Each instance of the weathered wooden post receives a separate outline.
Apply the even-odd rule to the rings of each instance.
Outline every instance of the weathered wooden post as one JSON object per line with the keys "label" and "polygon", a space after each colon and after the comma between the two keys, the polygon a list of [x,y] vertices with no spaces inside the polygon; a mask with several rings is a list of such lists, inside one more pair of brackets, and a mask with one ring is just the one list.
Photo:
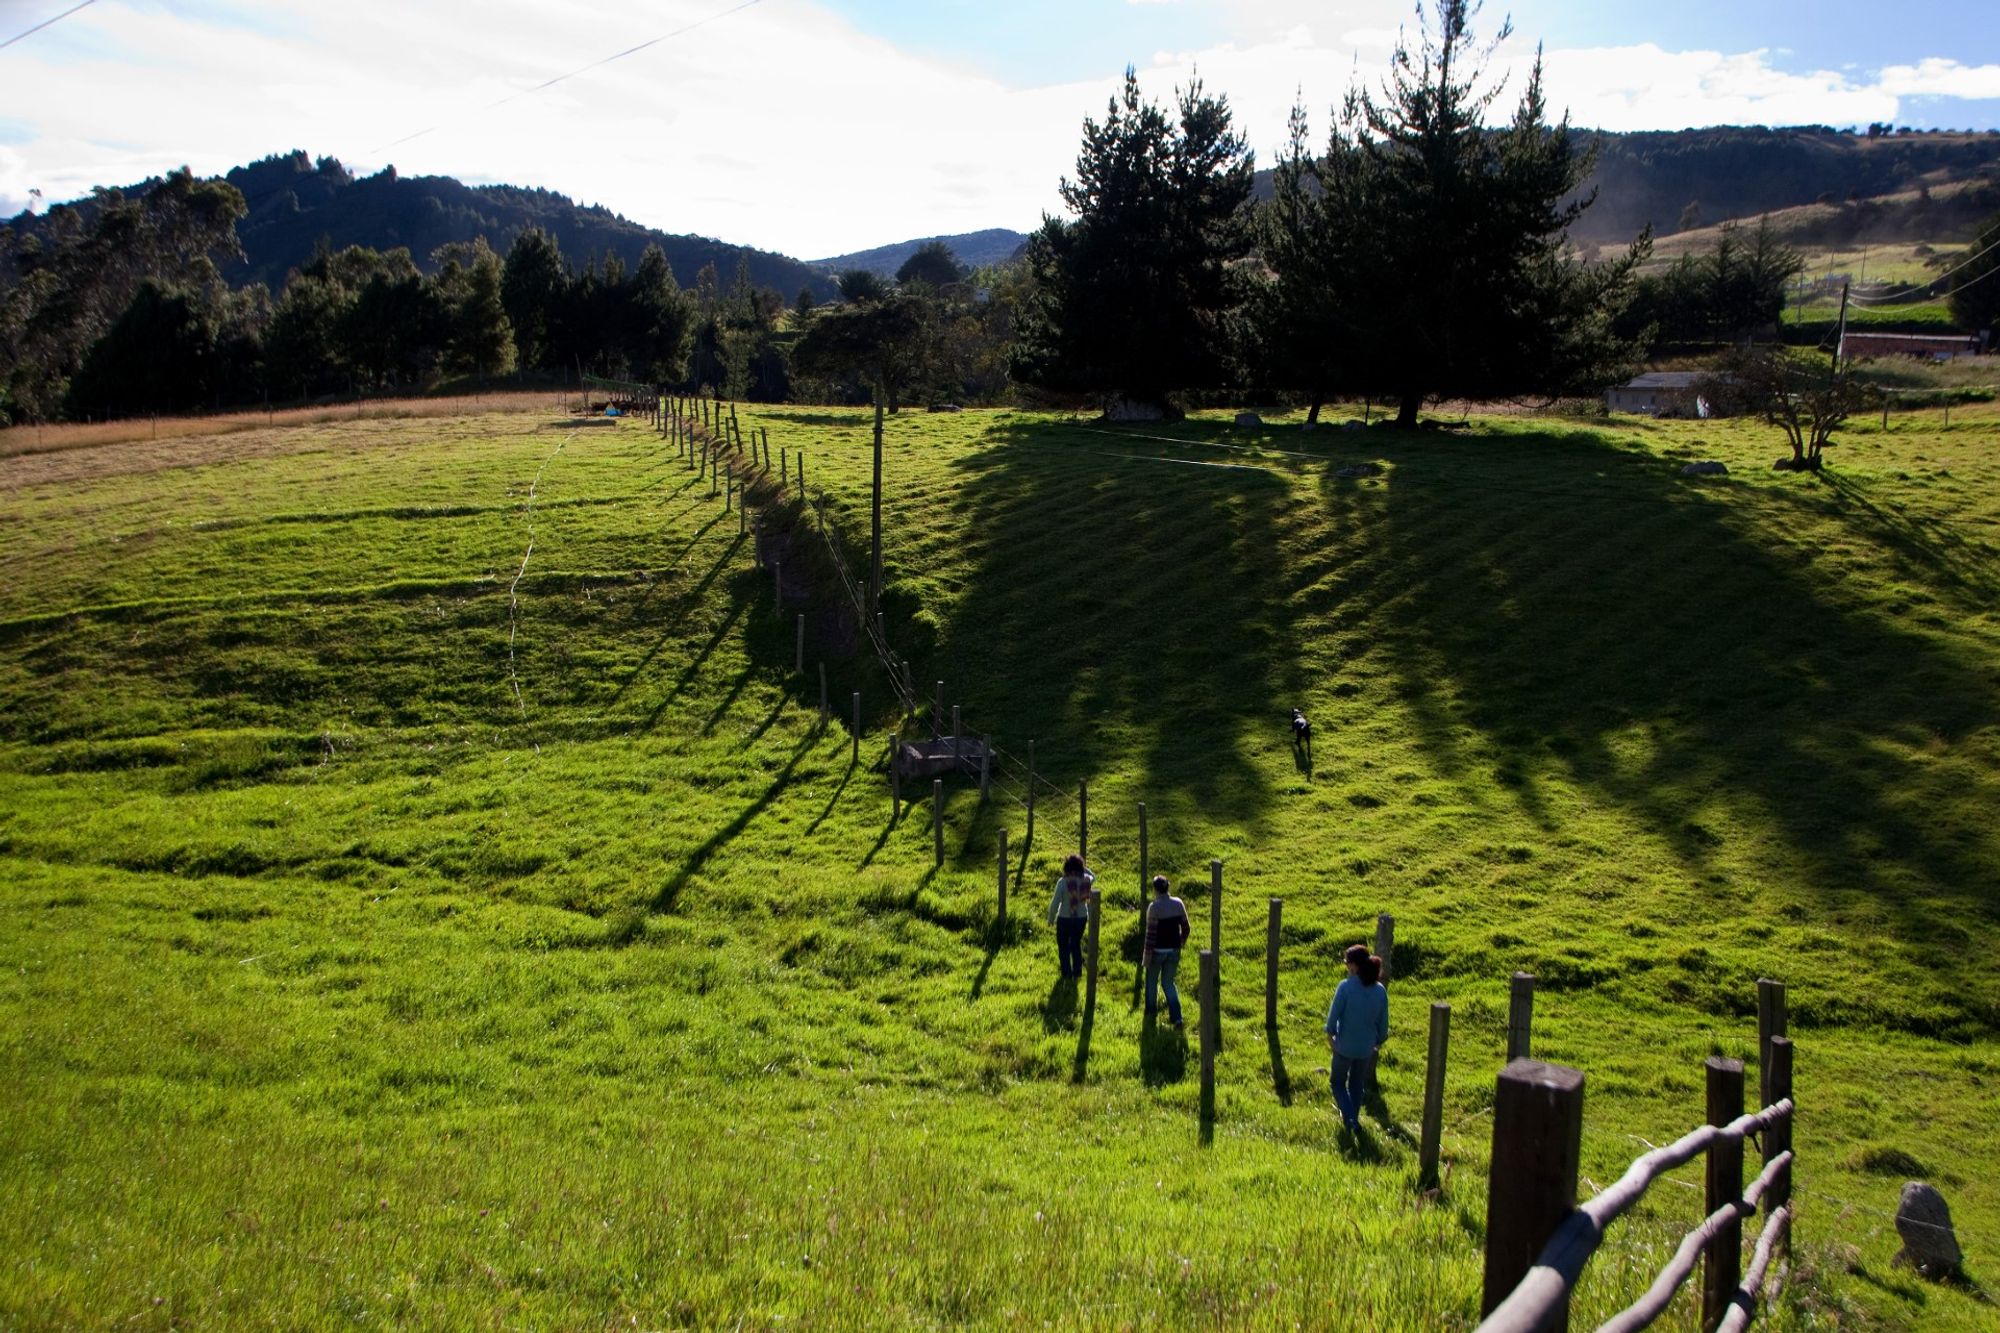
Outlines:
{"label": "weathered wooden post", "polygon": [[789,447],[781,447],[780,455],[781,469],[781,485],[789,483]]}
{"label": "weathered wooden post", "polygon": [[1441,1134],[1451,1008],[1449,1002],[1437,1001],[1431,1005],[1425,1092],[1421,1126],[1420,1151],[1420,1184],[1428,1186],[1437,1184],[1441,1147]]}
{"label": "weathered wooden post", "polygon": [[1516,971],[1511,977],[1509,1014],[1507,1032],[1507,1054],[1509,1061],[1530,1059],[1534,977],[1525,971]]}
{"label": "weathered wooden post", "polygon": [[933,779],[933,817],[934,865],[941,867],[944,859],[943,818],[944,785],[941,779]]}
{"label": "weathered wooden post", "polygon": [[1088,862],[1088,786],[1086,781],[1079,783],[1079,843],[1078,856]]}
{"label": "weathered wooden post", "polygon": [[1099,968],[1099,949],[1101,906],[1101,891],[1093,888],[1089,895],[1086,952],[1086,969],[1085,1017],[1087,1023],[1094,1014]]}
{"label": "weathered wooden post", "polygon": [[[1701,1323],[1704,1330],[1714,1330],[1728,1309],[1741,1279],[1741,1219],[1733,1216],[1718,1229],[1705,1248]],[[1706,1168],[1706,1211],[1711,1215],[1741,1197],[1743,1188],[1743,1139],[1717,1139],[1708,1146]],[[1707,1079],[1707,1124],[1724,1127],[1743,1115],[1745,1082],[1742,1061],[1710,1056],[1705,1063]]]}
{"label": "weathered wooden post", "polygon": [[801,612],[796,618],[795,670],[797,674],[803,674],[803,653],[805,641],[805,615]]}
{"label": "weathered wooden post", "polygon": [[806,483],[805,472],[805,454],[802,449],[796,464],[797,485],[802,496],[804,496]]}
{"label": "weathered wooden post", "polygon": [[1007,832],[1004,826],[998,830],[998,889],[996,922],[1004,932],[1006,922],[1009,873],[1007,847]]}
{"label": "weathered wooden post", "polygon": [[1265,1007],[1265,1025],[1268,1030],[1275,1030],[1278,1024],[1278,977],[1283,899],[1274,897],[1269,900],[1267,928],[1266,986]]}
{"label": "weathered wooden post", "polygon": [[1219,1035],[1219,1015],[1217,1011],[1217,960],[1214,950],[1204,949],[1199,952],[1199,981],[1201,1012],[1199,1016],[1198,1031],[1200,1043],[1200,1119],[1205,1130],[1212,1125],[1215,1117],[1214,1078],[1214,1064]]}
{"label": "weathered wooden post", "polygon": [[1761,977],[1757,983],[1758,1027],[1759,1110],[1778,1099],[1772,1094],[1769,1073],[1771,1061],[1770,1048],[1773,1038],[1786,1036],[1788,1025],[1786,991],[1784,982]]}
{"label": "weathered wooden post", "polygon": [[1035,765],[1035,741],[1031,738],[1028,743],[1026,815],[1026,828],[1025,843],[1031,847],[1033,842],[1036,774]]}
{"label": "weathered wooden post", "polygon": [[853,691],[852,696],[852,724],[851,728],[852,742],[851,765],[858,766],[858,751],[861,726],[861,696],[859,691]]}
{"label": "weathered wooden post", "polygon": [[1389,914],[1379,914],[1377,919],[1373,952],[1382,960],[1380,976],[1380,980],[1385,986],[1390,979],[1394,929],[1394,917]]}
{"label": "weathered wooden post", "polygon": [[820,711],[819,726],[824,729],[830,718],[828,687],[825,662],[821,660],[818,664],[820,691]]}
{"label": "weathered wooden post", "polygon": [[1221,907],[1223,884],[1223,862],[1219,859],[1212,859],[1210,864],[1211,874],[1210,917],[1210,949],[1220,957]]}
{"label": "weathered wooden post", "polygon": [[[1579,1164],[1584,1085],[1582,1071],[1519,1058],[1510,1062],[1498,1076],[1494,1111],[1481,1314],[1489,1315],[1508,1297],[1533,1266],[1546,1241],[1574,1209]],[[1558,1331],[1567,1329],[1567,1302],[1541,1328]]]}
{"label": "weathered wooden post", "polygon": [[[1772,1037],[1769,1054],[1770,1072],[1768,1088],[1771,1104],[1792,1097],[1793,1047],[1789,1037],[1779,1035]],[[1762,1140],[1765,1165],[1792,1149],[1795,1112],[1792,1116],[1771,1125],[1764,1132]],[[1767,1220],[1778,1208],[1788,1205],[1791,1196],[1792,1172],[1789,1166],[1781,1169],[1764,1195],[1763,1204]],[[1785,1243],[1789,1251],[1789,1233]]]}

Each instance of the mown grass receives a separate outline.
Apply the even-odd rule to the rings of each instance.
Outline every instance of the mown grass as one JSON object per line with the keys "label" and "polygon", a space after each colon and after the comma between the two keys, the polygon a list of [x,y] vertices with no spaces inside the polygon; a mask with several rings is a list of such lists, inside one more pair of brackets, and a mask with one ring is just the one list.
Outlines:
{"label": "mown grass", "polygon": [[[1701,1118],[1703,1058],[1751,1053],[1754,978],[1788,981],[1799,1048],[1801,1254],[1781,1325],[1980,1326],[1987,1307],[1892,1269],[1894,1195],[1913,1169],[1941,1182],[1981,1279],[1999,1231],[1995,944],[1995,413],[1985,406],[1848,431],[1825,478],[1769,474],[1779,443],[1746,424],[1484,422],[1468,433],[1237,431],[1215,421],[1114,433],[1033,414],[906,415],[890,428],[887,629],[916,672],[1047,779],[1025,851],[1020,768],[1003,768],[992,804],[950,788],[946,866],[932,868],[927,799],[893,825],[876,759],[896,707],[823,586],[808,597],[814,664],[794,678],[791,629],[736,522],[643,427],[518,414],[323,423],[0,460],[10,579],[0,590],[0,1160],[13,1187],[0,1214],[0,1307],[8,1324],[1148,1324],[1468,1327],[1476,1318],[1489,1107],[1511,969],[1538,973],[1537,1054],[1587,1071],[1586,1191]],[[1153,867],[1187,880],[1201,917],[1209,857],[1225,860],[1223,1043],[1214,1141],[1201,1142],[1192,1053],[1134,1009],[1137,803],[1146,802]],[[1339,948],[1396,914],[1395,1000],[1380,1112],[1359,1148],[1335,1144],[1318,1029]],[[1056,978],[1039,912],[1086,780],[1107,908],[1098,1009]],[[865,533],[868,423],[857,413],[776,408],[743,417],[797,454],[851,539]],[[1579,1325],[1635,1296],[1701,1207],[1688,1172],[1620,1227],[1580,1293]],[[1454,1003],[1445,1188],[1415,1188],[1425,1005]],[[1266,1038],[1259,980],[1267,898],[1285,898],[1282,1026]],[[863,692],[869,745],[817,726],[819,658],[839,700]],[[1010,927],[994,926],[995,839],[1005,825],[1018,861]],[[1283,724],[1293,703],[1316,719],[1314,763],[1293,756]],[[1727,460],[1728,479],[1681,479],[1692,457]]]}

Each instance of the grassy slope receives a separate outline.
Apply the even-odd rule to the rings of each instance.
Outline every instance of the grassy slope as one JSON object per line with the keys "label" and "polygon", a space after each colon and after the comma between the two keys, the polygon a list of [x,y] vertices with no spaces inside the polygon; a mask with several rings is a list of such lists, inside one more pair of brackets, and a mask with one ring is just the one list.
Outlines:
{"label": "grassy slope", "polygon": [[[1091,783],[1093,856],[1109,892],[1106,989],[1087,1029],[1031,917],[1076,815],[1045,792],[1011,933],[990,933],[994,831],[1021,811],[951,793],[948,866],[931,871],[927,806],[889,828],[886,793],[788,671],[792,640],[734,527],[639,426],[578,426],[521,415],[343,423],[6,459],[0,513],[15,575],[0,591],[0,1160],[14,1186],[0,1215],[0,1308],[10,1324],[488,1322],[547,1324],[1044,1320],[1466,1325],[1476,1308],[1486,1129],[1510,969],[1541,975],[1536,1053],[1589,1071],[1584,1173],[1594,1183],[1699,1118],[1702,1058],[1749,1051],[1754,977],[1789,980],[1799,1043],[1806,1257],[1817,1290],[1786,1317],[1976,1326],[1978,1307],[1890,1271],[1889,1206],[1905,1170],[1942,1180],[1982,1275],[2000,1228],[1995,1028],[1996,587],[1994,414],[1979,408],[1849,434],[1834,479],[1774,478],[1771,440],[1730,424],[1486,427],[1469,437],[1246,437],[1302,457],[1117,438],[1007,413],[902,420],[891,453],[891,636],[1012,753],[1030,738],[1055,784]],[[1317,1025],[1339,950],[1386,910],[1398,915],[1396,1035],[1384,1063],[1390,1123],[1415,1122],[1424,1002],[1455,1003],[1446,1191],[1421,1199],[1400,1129],[1334,1150]],[[1224,1044],[1216,1142],[1197,1146],[1191,1055],[1168,1033],[1145,1038],[1130,999],[1136,801],[1150,808],[1154,867],[1195,879],[1226,859]],[[1629,1299],[1700,1205],[1695,1191],[1663,1186],[1587,1278],[1580,1321]],[[773,411],[761,418],[851,517],[864,515],[865,425],[852,413]],[[1265,898],[1287,899],[1283,1026],[1267,1043],[1258,988]],[[1317,771],[1294,761],[1281,722],[1296,701],[1318,722]],[[880,676],[835,661],[836,698],[861,688],[880,731]],[[1722,483],[1679,480],[1682,456],[1725,457],[1737,473]],[[1367,459],[1387,475],[1343,482],[1328,465]],[[1172,433],[1245,441],[1210,422]]]}

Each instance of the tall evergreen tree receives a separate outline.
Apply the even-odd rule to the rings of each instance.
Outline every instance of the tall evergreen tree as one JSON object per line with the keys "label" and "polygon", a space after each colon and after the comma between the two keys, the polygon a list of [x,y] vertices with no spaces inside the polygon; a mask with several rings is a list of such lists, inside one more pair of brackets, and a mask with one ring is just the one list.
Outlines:
{"label": "tall evergreen tree", "polygon": [[1612,332],[1612,320],[1629,294],[1632,272],[1651,244],[1645,237],[1617,262],[1591,264],[1566,251],[1566,231],[1591,202],[1574,194],[1588,172],[1592,155],[1575,144],[1567,120],[1548,124],[1539,53],[1510,123],[1495,131],[1483,124],[1501,89],[1485,79],[1484,64],[1493,47],[1477,48],[1470,24],[1479,6],[1471,0],[1434,0],[1421,10],[1419,45],[1398,42],[1388,82],[1378,95],[1357,87],[1348,93],[1324,154],[1310,168],[1324,210],[1315,218],[1322,237],[1337,238],[1339,250],[1325,261],[1320,298],[1343,308],[1343,336],[1367,355],[1361,372],[1373,390],[1399,402],[1398,423],[1413,426],[1426,397],[1486,397],[1579,391],[1599,386],[1624,371],[1637,350]]}
{"label": "tall evergreen tree", "polygon": [[503,374],[512,369],[516,352],[513,333],[502,298],[504,275],[502,262],[481,237],[470,243],[459,242],[440,247],[432,256],[440,267],[432,282],[445,308],[448,331],[444,368],[453,373],[470,373],[483,379],[487,374]]}
{"label": "tall evergreen tree", "polygon": [[1104,122],[1086,121],[1075,179],[1061,182],[1062,197],[1073,219],[1047,217],[1028,243],[1028,260],[1037,285],[1016,332],[1015,375],[1043,387],[1101,395],[1111,416],[1156,417],[1172,413],[1170,394],[1222,384],[1230,376],[1233,320],[1246,295],[1245,283],[1230,267],[1249,251],[1247,209],[1254,171],[1253,157],[1233,127],[1227,98],[1207,96],[1198,78],[1178,94],[1173,116],[1142,98],[1136,73],[1128,68],[1122,93],[1110,102]]}
{"label": "tall evergreen tree", "polygon": [[558,333],[555,325],[566,302],[571,281],[568,265],[555,239],[539,227],[530,227],[519,235],[509,249],[502,273],[501,300],[515,337],[518,364],[523,370],[550,368]]}

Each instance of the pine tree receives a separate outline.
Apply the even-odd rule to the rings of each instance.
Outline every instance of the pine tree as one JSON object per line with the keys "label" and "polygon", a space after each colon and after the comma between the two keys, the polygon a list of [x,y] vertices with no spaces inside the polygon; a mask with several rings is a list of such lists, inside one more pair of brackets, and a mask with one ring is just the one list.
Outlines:
{"label": "pine tree", "polygon": [[1622,373],[1636,350],[1613,333],[1612,322],[1630,292],[1632,271],[1650,246],[1647,237],[1611,264],[1589,264],[1566,251],[1566,231],[1591,201],[1573,197],[1590,169],[1591,153],[1578,148],[1566,121],[1548,124],[1539,52],[1510,124],[1494,131],[1483,124],[1501,89],[1485,80],[1484,61],[1494,47],[1475,48],[1472,0],[1437,0],[1424,10],[1418,47],[1399,42],[1382,93],[1350,90],[1324,153],[1310,168],[1320,206],[1307,214],[1317,230],[1289,239],[1307,251],[1314,243],[1338,247],[1320,261],[1319,299],[1341,307],[1346,344],[1366,356],[1354,373],[1399,404],[1398,424],[1413,426],[1423,401],[1437,396],[1486,397],[1574,392],[1596,387]]}
{"label": "pine tree", "polygon": [[1047,388],[1099,394],[1111,416],[1156,417],[1172,414],[1171,394],[1221,385],[1231,376],[1233,323],[1248,290],[1230,266],[1249,250],[1247,211],[1254,171],[1253,157],[1235,130],[1226,98],[1207,96],[1199,79],[1179,93],[1173,120],[1159,105],[1143,101],[1135,72],[1128,67],[1122,95],[1111,100],[1104,123],[1086,120],[1075,180],[1064,179],[1060,189],[1073,220],[1048,217],[1029,241],[1028,260],[1037,285],[1018,328],[1013,363],[1016,376]]}

